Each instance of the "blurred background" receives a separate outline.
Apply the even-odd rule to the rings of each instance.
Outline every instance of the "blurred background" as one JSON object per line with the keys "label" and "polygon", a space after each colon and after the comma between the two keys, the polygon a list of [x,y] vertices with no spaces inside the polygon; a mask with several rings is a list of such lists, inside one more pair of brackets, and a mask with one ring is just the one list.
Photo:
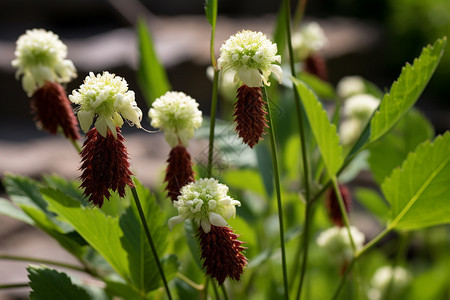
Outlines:
{"label": "blurred background", "polygon": [[[78,77],[67,85],[68,93],[77,88],[89,72],[109,71],[127,79],[131,90],[135,91],[138,104],[144,113],[143,127],[149,128],[146,104],[139,90],[136,73],[138,62],[137,42],[135,28],[138,18],[146,20],[155,42],[157,52],[166,70],[173,89],[190,95],[198,101],[204,114],[208,116],[210,108],[211,83],[205,72],[210,63],[209,53],[210,27],[203,14],[204,0],[39,0],[0,0],[0,175],[9,172],[38,177],[43,173],[56,173],[72,179],[79,176],[77,156],[69,142],[59,137],[51,137],[37,129],[30,113],[29,100],[15,77],[11,62],[14,58],[15,40],[29,28],[43,28],[55,32],[68,47],[68,58],[73,61],[78,71]],[[306,4],[305,21],[316,21],[322,26],[329,41],[322,53],[327,62],[330,83],[334,85],[345,75],[361,75],[385,91],[397,77],[403,65],[419,55],[422,47],[442,36],[450,34],[450,0],[316,0]],[[273,30],[280,1],[266,0],[219,0],[219,15],[217,24],[216,49],[231,35],[242,29],[258,30],[270,35]],[[45,235],[0,215],[0,254],[15,251],[24,255],[41,256],[50,253],[55,260],[72,260]],[[131,128],[124,128],[135,172],[145,184],[152,185],[160,180],[153,170],[163,170],[168,148],[159,134],[148,135]],[[450,128],[450,93],[447,88],[450,81],[450,52],[448,48],[438,69],[417,105],[433,123],[437,134]],[[0,284],[26,281],[25,263],[0,261]],[[23,288],[0,293],[0,299],[21,299],[28,294]],[[191,152],[196,156],[202,155],[206,145],[200,142],[191,145]],[[0,195],[4,197],[4,189],[0,185]],[[292,7],[296,7],[296,1],[292,1]]]}

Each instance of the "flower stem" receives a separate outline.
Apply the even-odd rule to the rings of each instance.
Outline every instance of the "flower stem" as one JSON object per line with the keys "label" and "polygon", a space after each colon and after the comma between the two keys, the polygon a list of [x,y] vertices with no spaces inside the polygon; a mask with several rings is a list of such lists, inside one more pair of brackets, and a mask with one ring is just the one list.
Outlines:
{"label": "flower stem", "polygon": [[74,140],[70,138],[71,139],[69,139],[72,144],[78,153],[81,153],[82,150],[80,146],[77,141]]}
{"label": "flower stem", "polygon": [[198,284],[194,282],[187,277],[183,274],[177,271],[176,276],[179,278],[187,284],[193,288],[200,291],[205,289],[205,286],[200,284]]}
{"label": "flower stem", "polygon": [[165,289],[168,297],[170,300],[172,299],[166,278],[159,257],[148,226],[139,198],[139,196],[135,187],[132,187],[131,190],[137,207],[142,224],[144,228],[145,233],[150,246],[157,265],[159,271],[164,284]]}
{"label": "flower stem", "polygon": [[311,222],[311,211],[312,203],[310,202],[306,202],[305,213],[305,219],[303,233],[303,237],[302,244],[304,249],[303,253],[302,264],[300,272],[300,278],[299,285],[297,290],[296,299],[300,299],[303,285],[305,277],[307,267],[308,251],[309,234]]}
{"label": "flower stem", "polygon": [[272,121],[270,106],[270,102],[267,96],[266,90],[264,86],[263,91],[263,96],[266,103],[266,107],[268,118],[268,124],[269,136],[271,147],[272,160],[274,175],[275,184],[277,199],[278,212],[280,236],[280,240],[282,256],[283,282],[284,284],[285,299],[289,299],[286,260],[284,233],[283,210],[282,206],[281,195],[280,179],[276,145],[274,131]]}
{"label": "flower stem", "polygon": [[3,289],[9,289],[16,288],[29,287],[29,284],[27,283],[19,283],[15,284],[8,284],[0,285],[0,290]]}
{"label": "flower stem", "polygon": [[221,285],[221,289],[224,296],[225,300],[229,300],[229,298],[226,290],[224,285]]}
{"label": "flower stem", "polygon": [[338,297],[344,285],[348,274],[352,268],[356,258],[355,259],[354,257],[345,270],[344,274],[342,274],[341,279],[338,286],[335,291],[334,296],[333,294],[332,300],[336,300]]}
{"label": "flower stem", "polygon": [[10,255],[0,254],[0,260],[2,259],[7,260],[24,261],[38,263],[52,265],[66,268],[78,271],[86,272],[90,274],[92,273],[85,267],[82,267],[74,265],[61,262],[51,261],[53,260],[42,259],[24,256],[20,256]]}
{"label": "flower stem", "polygon": [[220,300],[220,296],[219,295],[217,286],[214,280],[211,280],[211,284],[213,288],[214,293],[217,300]]}
{"label": "flower stem", "polygon": [[207,172],[207,176],[209,179],[212,175],[212,169],[214,150],[214,141],[215,133],[214,135],[215,127],[215,123],[217,106],[218,90],[218,83],[219,71],[216,69],[214,69],[214,78],[213,83],[212,100],[211,104],[210,123],[209,146],[208,159]]}
{"label": "flower stem", "polygon": [[350,229],[350,223],[349,219],[341,193],[337,182],[337,179],[334,175],[331,179],[335,195],[337,196],[339,206],[342,216],[345,225],[348,233],[352,248],[354,253],[356,252],[356,246],[353,239]]}

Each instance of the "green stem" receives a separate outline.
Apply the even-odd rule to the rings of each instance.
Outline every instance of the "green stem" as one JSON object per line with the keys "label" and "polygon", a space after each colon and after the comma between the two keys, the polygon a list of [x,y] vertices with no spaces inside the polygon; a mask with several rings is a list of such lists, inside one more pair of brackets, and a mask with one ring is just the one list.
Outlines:
{"label": "green stem", "polygon": [[344,221],[344,226],[345,224],[348,233],[352,248],[354,254],[356,251],[356,246],[351,233],[350,226],[350,222],[348,216],[342,196],[337,182],[337,178],[335,176],[331,178],[331,179],[333,186],[334,191],[336,196],[337,196],[338,202],[342,217]]}
{"label": "green stem", "polygon": [[166,292],[169,299],[170,300],[172,299],[168,285],[158,254],[149,229],[148,224],[143,211],[139,198],[139,196],[135,187],[132,187],[131,190],[137,207],[142,224],[144,228],[145,233],[153,254],[155,260],[162,279],[163,281]]}
{"label": "green stem", "polygon": [[355,253],[355,258],[359,258],[359,257],[370,249],[383,238],[393,229],[389,226],[386,228],[368,243]]}
{"label": "green stem", "polygon": [[263,96],[266,103],[266,107],[268,119],[268,124],[269,136],[271,147],[272,161],[274,174],[274,178],[277,198],[278,216],[279,220],[280,240],[282,256],[283,282],[284,283],[285,299],[289,299],[289,294],[286,261],[286,256],[284,234],[283,210],[282,206],[281,195],[280,179],[278,162],[276,146],[275,138],[270,107],[270,102],[267,96],[266,90],[264,86],[263,91]]}
{"label": "green stem", "polygon": [[297,26],[302,20],[304,15],[305,9],[307,2],[307,0],[299,0],[297,3],[297,5],[294,18],[294,26]]}
{"label": "green stem", "polygon": [[209,145],[208,159],[207,172],[207,178],[210,178],[212,175],[212,169],[214,150],[214,141],[215,133],[214,135],[215,127],[215,123],[217,106],[218,90],[218,83],[219,71],[216,69],[214,69],[214,78],[213,83],[212,100],[211,105],[210,122]]}
{"label": "green stem", "polygon": [[352,268],[354,263],[355,263],[356,258],[354,258],[349,264],[345,270],[344,274],[341,277],[341,279],[338,286],[335,291],[334,296],[333,294],[332,300],[336,300],[338,297],[344,285],[348,274]]}
{"label": "green stem", "polygon": [[203,300],[207,300],[208,298],[208,293],[210,278],[207,276],[205,276],[206,278],[204,286],[203,293],[201,295],[201,299]]}
{"label": "green stem", "polygon": [[305,220],[303,234],[303,242],[302,242],[304,250],[303,253],[302,265],[300,273],[300,278],[299,285],[297,290],[296,299],[300,299],[303,285],[306,273],[308,256],[309,249],[308,245],[309,241],[309,234],[311,222],[311,209],[312,205],[311,201],[306,203],[305,212]]}
{"label": "green stem", "polygon": [[226,290],[224,285],[223,284],[220,286],[225,299],[225,300],[229,300],[229,298]]}
{"label": "green stem", "polygon": [[0,259],[8,260],[23,261],[32,262],[36,263],[52,265],[66,268],[79,271],[86,272],[90,274],[92,273],[85,267],[82,267],[74,265],[61,262],[51,261],[53,260],[42,259],[30,257],[22,256],[7,255],[1,254]]}
{"label": "green stem", "polygon": [[71,138],[69,138],[69,139],[71,143],[74,147],[78,153],[81,153],[82,150],[80,146],[77,141],[76,141]]}
{"label": "green stem", "polygon": [[8,284],[0,285],[0,290],[3,289],[9,289],[16,288],[29,287],[29,284],[27,283],[19,283],[15,284]]}
{"label": "green stem", "polygon": [[220,298],[219,294],[218,289],[214,280],[211,280],[211,284],[213,288],[214,293],[217,300],[221,299]]}
{"label": "green stem", "polygon": [[183,274],[179,272],[178,271],[175,275],[187,284],[193,288],[200,291],[204,289],[205,287],[203,285],[199,284],[196,283],[191,280]]}

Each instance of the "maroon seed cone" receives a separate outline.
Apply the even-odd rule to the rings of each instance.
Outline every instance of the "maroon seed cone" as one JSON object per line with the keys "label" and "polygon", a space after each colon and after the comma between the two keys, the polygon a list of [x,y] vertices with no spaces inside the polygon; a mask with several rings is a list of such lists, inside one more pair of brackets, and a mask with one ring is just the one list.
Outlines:
{"label": "maroon seed cone", "polygon": [[233,233],[232,229],[228,227],[220,227],[211,225],[211,231],[206,234],[200,226],[197,235],[200,238],[201,256],[203,260],[203,268],[206,269],[206,274],[217,280],[221,286],[227,277],[238,281],[243,273],[244,269],[247,264],[247,260],[242,251],[246,248],[241,245],[244,243],[236,239],[240,236]]}
{"label": "maroon seed cone", "polygon": [[179,145],[171,149],[168,160],[167,161],[168,165],[166,171],[165,182],[167,182],[166,189],[169,197],[171,197],[172,201],[175,201],[180,194],[180,189],[185,185],[191,182],[194,182],[194,172],[192,168],[191,156],[183,145]]}
{"label": "maroon seed cone", "polygon": [[236,126],[236,130],[238,134],[249,147],[253,148],[262,138],[265,128],[267,127],[266,112],[264,108],[265,102],[262,97],[261,87],[250,87],[243,85],[237,89],[237,100],[235,104],[234,114]]}
{"label": "maroon seed cone", "polygon": [[74,114],[69,100],[66,95],[64,88],[59,84],[54,82],[46,81],[43,87],[39,88],[33,95],[31,102],[31,108],[36,117],[35,116],[36,121],[40,123],[45,130],[54,135],[57,133],[58,127],[61,127],[66,137],[75,140],[79,140],[80,137],[77,125],[77,120]]}
{"label": "maroon seed cone", "polygon": [[[333,187],[326,192],[325,203],[329,216],[331,220],[335,225],[340,227],[344,226],[343,217],[339,205],[338,199],[335,193]],[[350,210],[351,206],[351,197],[350,192],[345,185],[339,185],[339,188],[344,204],[347,214]]]}
{"label": "maroon seed cone", "polygon": [[324,81],[328,81],[328,72],[325,60],[320,56],[318,55],[309,55],[304,62],[304,68],[307,73],[314,75],[318,77]]}
{"label": "maroon seed cone", "polygon": [[120,197],[125,197],[125,189],[126,185],[134,187],[131,177],[132,173],[129,169],[128,153],[126,148],[123,143],[124,139],[120,133],[120,129],[116,127],[117,135],[117,140],[109,130],[106,139],[93,127],[86,135],[86,137],[81,154],[82,158],[82,167],[81,165],[82,174],[80,178],[82,181],[80,187],[85,188],[83,194],[95,205],[101,208],[105,196],[108,200],[110,196],[109,189],[119,192]]}

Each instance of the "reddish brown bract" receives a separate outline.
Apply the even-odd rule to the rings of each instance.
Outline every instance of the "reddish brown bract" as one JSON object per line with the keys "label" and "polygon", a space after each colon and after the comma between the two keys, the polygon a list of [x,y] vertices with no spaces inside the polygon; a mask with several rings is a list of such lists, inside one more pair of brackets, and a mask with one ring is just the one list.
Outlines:
{"label": "reddish brown bract", "polygon": [[82,174],[80,177],[82,183],[80,187],[85,188],[84,193],[88,200],[99,207],[102,206],[104,197],[109,198],[110,194],[109,189],[118,192],[121,197],[125,197],[125,189],[126,185],[134,187],[131,177],[132,173],[129,169],[128,155],[127,150],[123,143],[124,139],[120,132],[120,130],[117,126],[117,140],[109,130],[106,138],[100,135],[96,129],[92,128],[86,135],[86,139],[83,145],[83,149],[81,153],[82,159],[82,167],[81,165]]}
{"label": "reddish brown bract", "polygon": [[179,145],[171,149],[168,160],[167,161],[168,165],[166,171],[165,182],[167,182],[166,189],[169,197],[171,197],[172,201],[175,201],[180,194],[180,189],[185,185],[191,182],[194,182],[194,172],[192,168],[191,156],[183,145]]}
{"label": "reddish brown bract", "polygon": [[[333,187],[327,191],[325,200],[325,204],[330,218],[336,226],[342,227],[344,224],[343,217],[339,205],[338,199],[335,193]],[[339,185],[340,191],[344,204],[347,214],[350,210],[351,206],[351,197],[350,192],[345,185]]]}
{"label": "reddish brown bract", "polygon": [[249,147],[253,148],[262,138],[265,128],[267,127],[266,112],[264,108],[265,102],[262,97],[261,87],[249,87],[243,84],[237,91],[237,100],[235,105],[234,114],[236,125],[236,130],[238,134]]}
{"label": "reddish brown bract", "polygon": [[45,130],[52,134],[56,134],[59,126],[61,127],[66,137],[76,141],[80,139],[77,126],[78,123],[64,89],[60,84],[53,82],[46,81],[43,87],[39,88],[33,95],[31,102],[31,107],[33,112],[36,116],[36,121],[40,123]]}
{"label": "reddish brown bract", "polygon": [[200,238],[201,256],[203,260],[203,268],[206,269],[206,274],[217,280],[221,286],[227,277],[236,280],[240,280],[241,273],[242,275],[247,264],[247,260],[242,251],[246,248],[242,246],[243,242],[237,240],[238,235],[233,233],[232,229],[228,227],[220,227],[212,225],[210,233],[205,233],[200,226],[197,235]]}
{"label": "reddish brown bract", "polygon": [[304,64],[304,70],[308,73],[314,75],[318,77],[324,81],[328,81],[328,72],[325,60],[320,56],[318,55],[310,55],[305,59]]}

